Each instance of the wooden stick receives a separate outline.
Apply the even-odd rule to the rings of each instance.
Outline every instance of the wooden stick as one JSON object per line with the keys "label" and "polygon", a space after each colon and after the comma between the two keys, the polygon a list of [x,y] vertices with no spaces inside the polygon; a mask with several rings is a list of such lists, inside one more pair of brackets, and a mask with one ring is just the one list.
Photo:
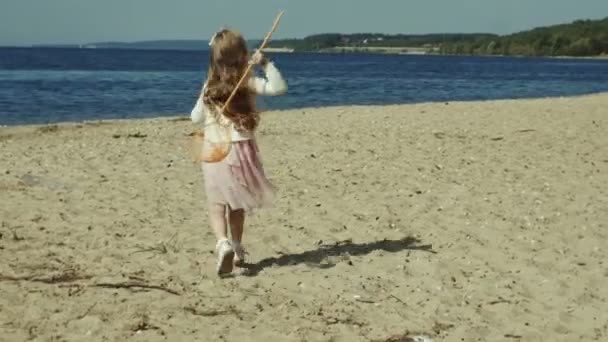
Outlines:
{"label": "wooden stick", "polygon": [[[237,84],[233,91],[229,97],[226,101],[221,111],[224,112],[240,87],[253,66],[253,64],[249,64],[245,72]],[[285,11],[281,11],[277,16],[271,29],[266,36],[263,41],[258,50],[261,51],[266,45],[270,39],[272,35],[277,28],[279,24],[281,18]]]}
{"label": "wooden stick", "polygon": [[3,281],[17,282],[21,281],[34,282],[46,284],[52,284],[69,283],[74,282],[80,280],[87,280],[92,278],[92,275],[81,275],[74,271],[65,271],[65,272],[48,276],[38,276],[34,275],[13,277],[0,274],[0,282]]}
{"label": "wooden stick", "polygon": [[128,282],[112,283],[96,283],[91,286],[103,288],[118,289],[130,289],[135,288],[146,289],[150,289],[163,291],[171,294],[179,296],[180,294],[179,292],[163,286],[146,284],[146,283],[135,281],[126,281]]}

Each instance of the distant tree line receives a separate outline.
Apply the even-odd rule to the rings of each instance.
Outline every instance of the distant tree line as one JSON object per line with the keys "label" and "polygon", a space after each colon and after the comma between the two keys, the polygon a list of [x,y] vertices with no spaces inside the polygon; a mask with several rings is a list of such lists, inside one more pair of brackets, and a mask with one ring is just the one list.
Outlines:
{"label": "distant tree line", "polygon": [[390,35],[374,33],[342,34],[334,33],[320,34],[309,36],[303,39],[276,40],[271,42],[270,47],[285,47],[294,49],[298,51],[317,51],[325,49],[340,47],[437,47],[440,54],[495,55],[551,56],[594,56],[608,54],[608,18],[600,20],[579,20],[572,23],[538,28],[513,34],[501,36],[492,34],[460,34]]}
{"label": "distant tree line", "polygon": [[339,47],[414,47],[437,46],[444,44],[452,44],[467,41],[473,41],[477,39],[487,39],[497,37],[497,35],[487,34],[438,34],[416,35],[407,35],[403,34],[391,35],[375,33],[362,33],[348,34],[327,33],[308,36],[302,39],[293,39],[275,40],[270,43],[269,46],[278,48],[283,47],[291,48],[297,51],[316,51],[324,49]]}
{"label": "distant tree line", "polygon": [[593,56],[608,54],[608,18],[601,20],[580,20],[573,23],[539,28],[510,35],[450,43],[441,45],[441,53],[448,54],[499,55],[548,56]]}

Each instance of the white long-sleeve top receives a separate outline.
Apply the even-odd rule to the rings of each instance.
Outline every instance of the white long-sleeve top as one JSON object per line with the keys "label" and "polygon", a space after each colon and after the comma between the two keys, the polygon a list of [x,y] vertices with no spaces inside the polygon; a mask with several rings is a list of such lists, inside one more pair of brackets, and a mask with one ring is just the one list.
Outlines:
{"label": "white long-sleeve top", "polygon": [[[265,74],[266,78],[257,77],[251,77],[248,84],[249,88],[257,95],[270,96],[284,95],[287,91],[287,84],[279,71],[272,62],[268,62],[263,69]],[[191,112],[191,119],[193,123],[197,123],[204,122],[205,128],[205,136],[214,141],[214,132],[208,130],[216,121],[214,115],[210,115],[210,109],[206,106],[201,97],[199,97],[194,108]],[[253,132],[240,132],[234,128],[234,125],[230,124],[231,128],[230,141],[240,141],[252,139],[254,137]],[[221,117],[227,120],[223,115]]]}

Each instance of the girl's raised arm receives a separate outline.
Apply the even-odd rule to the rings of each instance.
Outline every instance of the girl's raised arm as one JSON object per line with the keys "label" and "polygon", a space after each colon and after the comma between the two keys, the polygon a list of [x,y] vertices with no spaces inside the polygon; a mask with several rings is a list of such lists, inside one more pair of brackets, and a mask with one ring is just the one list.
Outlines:
{"label": "girl's raised arm", "polygon": [[268,62],[263,65],[263,68],[266,78],[256,77],[252,77],[249,82],[249,86],[257,95],[261,95],[272,96],[282,95],[286,93],[288,88],[287,84],[280,72],[272,62]]}

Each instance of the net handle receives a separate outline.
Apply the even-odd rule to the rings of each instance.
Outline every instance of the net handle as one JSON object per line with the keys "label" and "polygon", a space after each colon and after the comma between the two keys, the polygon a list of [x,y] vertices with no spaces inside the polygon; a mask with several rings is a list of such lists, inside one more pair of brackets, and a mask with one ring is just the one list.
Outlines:
{"label": "net handle", "polygon": [[[250,63],[239,81],[229,97],[224,104],[222,108],[222,112],[225,112],[226,109],[247,76],[251,70],[254,65]],[[280,11],[276,18],[270,31],[269,31],[258,49],[259,51],[263,50],[269,41],[272,35],[277,28],[284,13],[284,11]]]}

